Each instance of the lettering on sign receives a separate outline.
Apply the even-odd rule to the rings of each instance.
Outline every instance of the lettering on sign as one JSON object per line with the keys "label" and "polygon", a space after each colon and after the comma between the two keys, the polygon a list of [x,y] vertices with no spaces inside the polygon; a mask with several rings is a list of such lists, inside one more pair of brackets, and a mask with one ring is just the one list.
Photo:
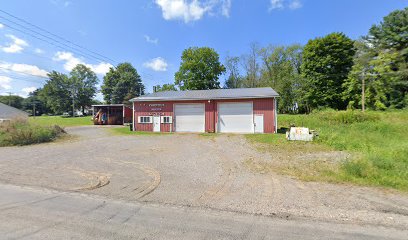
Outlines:
{"label": "lettering on sign", "polygon": [[150,112],[149,115],[164,115],[164,113],[160,112],[155,112],[157,113],[153,112]]}
{"label": "lettering on sign", "polygon": [[149,107],[164,107],[164,104],[149,104]]}
{"label": "lettering on sign", "polygon": [[161,111],[163,109],[161,108],[152,108],[151,111]]}

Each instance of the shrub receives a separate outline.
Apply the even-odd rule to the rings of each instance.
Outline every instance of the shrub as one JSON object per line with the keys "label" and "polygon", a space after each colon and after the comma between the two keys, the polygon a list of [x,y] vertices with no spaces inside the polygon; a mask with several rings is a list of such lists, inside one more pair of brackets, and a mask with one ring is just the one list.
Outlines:
{"label": "shrub", "polygon": [[54,126],[39,126],[31,124],[26,121],[22,120],[14,120],[11,122],[0,126],[0,146],[23,145],[35,144],[38,143],[49,142],[66,133],[62,128],[56,125]]}

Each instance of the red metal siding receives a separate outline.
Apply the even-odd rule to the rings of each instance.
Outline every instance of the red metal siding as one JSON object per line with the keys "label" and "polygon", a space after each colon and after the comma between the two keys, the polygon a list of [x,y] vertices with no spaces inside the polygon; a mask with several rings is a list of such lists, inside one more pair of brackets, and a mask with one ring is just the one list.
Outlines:
{"label": "red metal siding", "polygon": [[274,99],[270,98],[272,99],[254,99],[253,104],[254,115],[255,114],[263,114],[264,116],[264,133],[274,133],[275,131],[275,123],[274,114],[275,116],[274,107]]}
{"label": "red metal siding", "polygon": [[[138,116],[150,116],[158,114],[162,116],[171,116],[174,118],[174,104],[183,103],[201,103],[205,104],[205,132],[216,132],[217,126],[216,124],[218,120],[217,104],[224,102],[253,102],[253,108],[254,114],[264,114],[264,133],[272,133],[275,131],[274,120],[274,98],[266,98],[264,99],[233,99],[229,100],[191,101],[172,101],[150,102],[134,102],[135,116],[135,129],[138,131],[153,131],[153,124],[138,124]],[[174,131],[174,119],[173,120],[173,124],[161,124],[161,132],[167,132]],[[156,107],[161,104],[164,106]]]}

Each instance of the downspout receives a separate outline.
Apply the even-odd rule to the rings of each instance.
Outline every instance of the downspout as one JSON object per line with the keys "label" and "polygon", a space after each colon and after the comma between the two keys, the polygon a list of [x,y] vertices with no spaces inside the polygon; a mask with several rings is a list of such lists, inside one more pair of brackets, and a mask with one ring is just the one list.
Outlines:
{"label": "downspout", "polygon": [[135,114],[134,107],[135,103],[133,100],[132,105],[132,131],[135,131]]}
{"label": "downspout", "polygon": [[277,123],[277,99],[275,96],[274,101],[274,115],[275,129],[275,133],[277,133],[277,128],[278,130]]}
{"label": "downspout", "polygon": [[217,113],[218,109],[216,109],[216,103],[213,99],[212,103],[213,115],[213,123],[214,131],[212,132],[217,133]]}

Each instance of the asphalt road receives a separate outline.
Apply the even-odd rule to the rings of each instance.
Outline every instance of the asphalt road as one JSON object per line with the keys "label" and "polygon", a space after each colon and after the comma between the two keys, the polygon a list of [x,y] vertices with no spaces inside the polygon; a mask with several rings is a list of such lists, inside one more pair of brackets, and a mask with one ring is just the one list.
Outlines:
{"label": "asphalt road", "polygon": [[23,187],[11,185],[0,184],[0,239],[349,239],[407,239],[408,231],[381,227],[340,224],[301,220],[290,220],[206,209],[166,205],[129,202],[110,199],[105,197],[73,192],[65,192],[41,188]]}

